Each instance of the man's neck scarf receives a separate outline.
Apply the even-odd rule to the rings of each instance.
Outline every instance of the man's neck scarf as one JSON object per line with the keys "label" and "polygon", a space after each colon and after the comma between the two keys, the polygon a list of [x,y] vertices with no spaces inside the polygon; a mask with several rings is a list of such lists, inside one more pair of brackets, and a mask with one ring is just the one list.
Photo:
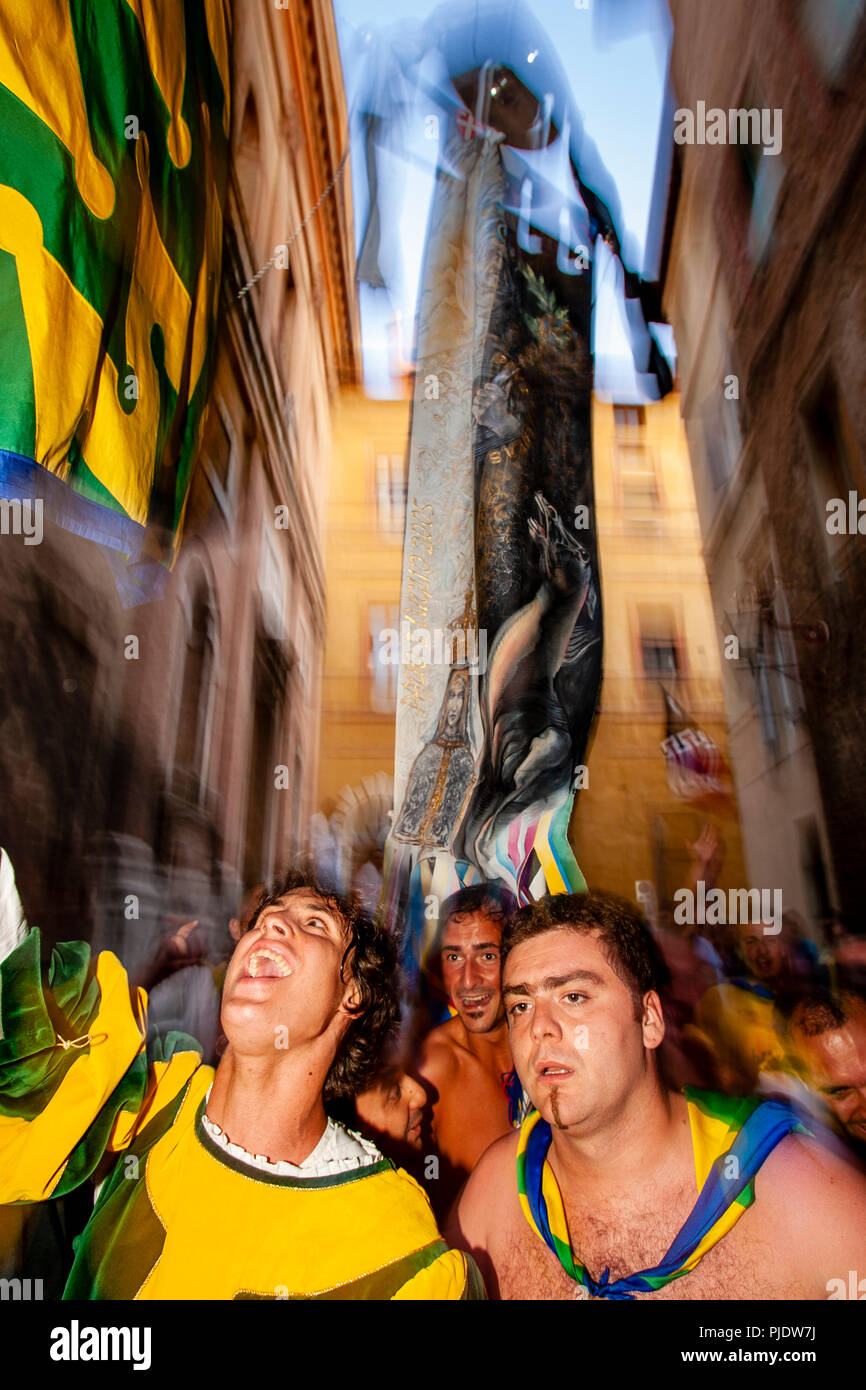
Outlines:
{"label": "man's neck scarf", "polygon": [[730,983],[736,987],[757,997],[770,1001],[774,1000],[775,996],[773,991],[767,986],[750,977],[742,976],[736,976],[731,979]]}
{"label": "man's neck scarf", "polygon": [[692,1270],[706,1253],[724,1237],[754,1200],[754,1178],[767,1156],[785,1136],[795,1131],[808,1134],[791,1107],[780,1101],[761,1101],[755,1097],[732,1097],[685,1087],[699,1194],[691,1213],[665,1255],[656,1266],[611,1282],[607,1266],[595,1281],[573,1255],[560,1191],[547,1158],[552,1136],[550,1127],[535,1110],[521,1126],[517,1160],[517,1183],[521,1207],[531,1227],[557,1257],[564,1270],[591,1296],[615,1300],[632,1300],[637,1292],[651,1293]]}

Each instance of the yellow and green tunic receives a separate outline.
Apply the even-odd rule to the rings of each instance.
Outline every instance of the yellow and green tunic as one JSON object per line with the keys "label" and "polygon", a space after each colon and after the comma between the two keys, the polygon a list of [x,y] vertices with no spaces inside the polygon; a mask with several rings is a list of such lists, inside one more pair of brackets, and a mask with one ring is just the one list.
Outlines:
{"label": "yellow and green tunic", "polygon": [[125,970],[110,952],[92,962],[88,945],[59,944],[42,973],[39,932],[33,930],[0,965],[0,1203],[35,1202],[62,1195],[108,1169],[92,1216],[78,1242],[64,1297],[78,1299],[191,1299],[254,1298],[466,1299],[485,1296],[473,1261],[441,1240],[425,1194],[412,1178],[385,1159],[332,1178],[273,1175],[241,1164],[212,1140],[201,1123],[212,1075],[191,1038],[175,1033],[158,1042],[146,1038],[145,991],[130,992]]}
{"label": "yellow and green tunic", "polygon": [[607,1267],[595,1281],[573,1253],[561,1194],[547,1157],[552,1137],[550,1126],[534,1110],[522,1124],[517,1157],[517,1184],[521,1208],[531,1227],[557,1257],[565,1271],[582,1287],[581,1294],[613,1300],[632,1300],[636,1293],[651,1293],[693,1270],[703,1256],[728,1233],[754,1200],[754,1178],[768,1155],[783,1138],[794,1131],[808,1133],[789,1104],[779,1101],[762,1101],[756,1097],[733,1097],[685,1087],[699,1196],[688,1218],[658,1265],[611,1282]]}

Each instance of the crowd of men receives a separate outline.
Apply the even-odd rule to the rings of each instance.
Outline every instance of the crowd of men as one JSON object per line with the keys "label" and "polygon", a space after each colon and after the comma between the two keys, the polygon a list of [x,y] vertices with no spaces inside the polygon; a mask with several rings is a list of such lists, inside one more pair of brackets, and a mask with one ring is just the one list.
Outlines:
{"label": "crowd of men", "polygon": [[[98,1194],[66,1285],[67,1297],[158,1297],[823,1299],[863,1263],[866,1250],[866,1004],[851,942],[818,955],[796,922],[743,924],[730,935],[652,928],[636,905],[602,892],[555,896],[510,910],[493,885],[464,889],[442,905],[436,951],[427,964],[451,1005],[449,1020],[425,1032],[401,989],[394,940],[359,909],[306,875],[290,877],[231,923],[236,943],[221,983],[220,1031],[211,1066],[182,1034],[156,1042],[145,1026],[146,995],[107,953],[93,963],[85,947],[58,947],[45,959],[16,902],[11,864],[0,859],[0,974],[4,1028],[0,1059],[0,1202],[42,1202],[92,1182]],[[160,974],[188,975],[192,936],[182,931],[160,949]]]}

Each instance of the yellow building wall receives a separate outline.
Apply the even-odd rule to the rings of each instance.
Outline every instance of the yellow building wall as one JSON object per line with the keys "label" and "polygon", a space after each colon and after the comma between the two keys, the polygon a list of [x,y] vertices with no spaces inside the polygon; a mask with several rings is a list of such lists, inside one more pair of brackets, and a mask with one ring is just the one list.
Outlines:
{"label": "yellow building wall", "polygon": [[[663,682],[688,715],[728,755],[720,666],[719,643],[704,564],[688,449],[676,393],[663,401],[643,407],[643,424],[617,424],[614,404],[594,400],[593,436],[596,512],[604,617],[604,660],[600,712],[587,759],[589,786],[578,795],[569,835],[588,884],[634,898],[636,879],[653,880],[660,899],[685,880],[689,861],[684,840],[694,840],[705,822],[715,823],[725,852],[720,884],[734,886],[745,884],[736,804],[693,804],[680,799],[667,786],[665,761],[660,745],[667,732],[660,681],[646,676],[641,651],[641,617],[651,630],[655,613],[670,613],[680,674]],[[655,476],[655,505],[635,505],[628,478],[642,469]],[[667,853],[660,873],[659,840]]]}
{"label": "yellow building wall", "polygon": [[395,707],[373,708],[369,612],[372,606],[399,608],[402,556],[402,525],[388,531],[380,523],[376,484],[376,457],[380,454],[406,459],[411,400],[380,401],[367,398],[359,387],[345,387],[337,396],[332,415],[332,454],[324,547],[327,603],[327,638],[323,679],[319,771],[319,808],[329,814],[344,786],[358,787],[364,778],[382,772],[393,777]]}

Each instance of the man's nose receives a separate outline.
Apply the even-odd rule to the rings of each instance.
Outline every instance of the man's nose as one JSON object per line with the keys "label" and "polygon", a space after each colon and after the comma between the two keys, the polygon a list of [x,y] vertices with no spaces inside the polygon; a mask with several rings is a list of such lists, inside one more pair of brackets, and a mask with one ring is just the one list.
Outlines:
{"label": "man's nose", "polygon": [[261,925],[263,935],[271,935],[277,937],[287,937],[290,933],[290,924],[281,918],[276,917],[264,918]]}
{"label": "man's nose", "polygon": [[423,1109],[426,1103],[426,1092],[422,1086],[413,1078],[407,1076],[406,1085],[409,1106],[410,1110],[419,1110]]}
{"label": "man's nose", "polygon": [[537,998],[533,1006],[531,1024],[531,1036],[539,1040],[545,1037],[561,1037],[562,1031],[552,1007],[545,1001]]}
{"label": "man's nose", "polygon": [[470,956],[465,961],[462,973],[462,983],[464,990],[468,990],[479,983],[482,977],[476,960]]}

